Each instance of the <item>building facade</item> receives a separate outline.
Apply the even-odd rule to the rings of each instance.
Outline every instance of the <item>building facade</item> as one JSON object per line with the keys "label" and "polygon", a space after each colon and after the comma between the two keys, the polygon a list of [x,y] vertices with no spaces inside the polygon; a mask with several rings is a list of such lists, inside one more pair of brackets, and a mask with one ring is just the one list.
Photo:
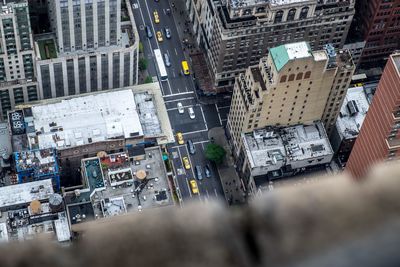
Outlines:
{"label": "building facade", "polygon": [[346,91],[354,71],[354,66],[348,53],[343,51],[336,53],[331,46],[327,46],[327,50],[312,51],[307,42],[300,42],[279,46],[271,49],[268,57],[262,58],[258,66],[249,67],[244,74],[240,74],[235,83],[230,112],[228,116],[227,129],[231,138],[234,149],[238,154],[241,144],[241,134],[253,131],[255,129],[270,126],[284,126],[300,124],[309,124],[322,119],[329,135],[338,114]]}
{"label": "building facade", "polygon": [[39,35],[35,37],[37,78],[40,88],[39,94],[41,99],[46,99],[130,86],[137,84],[138,52],[139,39],[130,4],[126,6],[130,21],[121,24],[121,0],[113,0],[77,1],[70,0],[66,1],[49,1],[49,12],[53,33]]}
{"label": "building facade", "polygon": [[240,73],[245,71],[248,66],[255,65],[261,57],[267,54],[270,48],[286,43],[307,40],[313,49],[322,49],[324,44],[331,43],[337,48],[341,48],[344,44],[354,13],[354,0],[341,1],[337,0],[331,1],[304,0],[290,1],[265,1],[243,0],[214,1],[209,0],[187,0],[186,5],[196,38],[198,44],[206,50],[207,60],[213,78],[214,86],[220,91],[232,89],[235,77]]}
{"label": "building facade", "polygon": [[100,47],[115,46],[121,45],[121,0],[91,0],[87,1],[77,0],[51,0],[49,3],[49,15],[52,29],[56,36],[58,50],[62,53],[74,52],[75,51],[96,49]]}
{"label": "building facade", "polygon": [[346,170],[348,171],[356,178],[362,177],[373,164],[384,161],[396,159],[400,154],[400,136],[399,132],[400,126],[400,54],[392,54],[389,58],[370,107],[346,166]]}
{"label": "building facade", "polygon": [[359,31],[362,39],[366,42],[365,47],[361,56],[360,61],[361,64],[373,64],[382,63],[382,67],[391,53],[400,48],[400,42],[398,35],[400,32],[400,0],[371,0],[369,1],[357,1],[356,8],[357,12],[356,17],[357,31]]}
{"label": "building facade", "polygon": [[18,104],[26,102],[38,100],[38,86],[35,77],[33,39],[30,25],[28,3],[25,1],[20,1],[16,2],[12,2],[2,5],[0,16],[0,103],[1,107],[0,111],[2,119],[7,119],[7,111],[13,109]]}

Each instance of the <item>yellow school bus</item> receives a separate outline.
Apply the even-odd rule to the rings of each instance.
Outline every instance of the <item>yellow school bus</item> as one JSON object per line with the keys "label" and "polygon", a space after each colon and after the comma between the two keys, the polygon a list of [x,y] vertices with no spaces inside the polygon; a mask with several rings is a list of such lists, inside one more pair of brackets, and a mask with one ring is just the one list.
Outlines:
{"label": "yellow school bus", "polygon": [[190,74],[188,62],[184,60],[184,61],[181,62],[182,66],[183,73],[186,75],[189,75]]}

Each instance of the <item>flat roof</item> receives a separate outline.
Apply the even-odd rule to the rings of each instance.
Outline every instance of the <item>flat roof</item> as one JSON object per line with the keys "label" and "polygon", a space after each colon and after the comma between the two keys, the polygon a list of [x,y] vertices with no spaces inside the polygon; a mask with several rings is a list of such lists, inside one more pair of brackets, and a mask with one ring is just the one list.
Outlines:
{"label": "flat roof", "polygon": [[[341,108],[340,110],[340,114],[337,119],[336,123],[336,127],[339,133],[344,138],[353,138],[357,137],[361,128],[366,115],[369,108],[369,104],[363,87],[356,87],[348,89]],[[349,102],[351,102],[355,105],[356,113],[351,114],[348,105]]]}
{"label": "flat roof", "polygon": [[[170,122],[161,91],[158,83],[150,83],[124,88],[98,92],[93,92],[81,95],[39,101],[34,104],[24,104],[19,106],[13,111],[9,113],[9,117],[16,117],[17,121],[9,120],[13,134],[12,138],[13,146],[22,150],[52,148],[63,149],[119,138],[123,139],[140,137],[151,138],[156,141],[158,145],[171,143],[175,141]],[[19,128],[13,127],[13,123],[17,123]]]}
{"label": "flat roof", "polygon": [[14,205],[18,205],[22,204],[29,203],[34,200],[44,200],[49,198],[54,192],[51,179],[42,180],[26,183],[13,185],[2,187],[0,187],[0,207],[6,207]]}
{"label": "flat roof", "polygon": [[262,4],[267,4],[269,3],[273,6],[285,5],[297,3],[306,2],[310,2],[310,0],[230,0],[230,5],[235,8],[249,7]]}
{"label": "flat roof", "polygon": [[32,106],[32,113],[35,132],[30,135],[29,142],[31,147],[38,145],[40,149],[47,148],[65,148],[78,146],[113,138],[126,138],[143,135],[143,130],[140,121],[134,97],[132,90],[120,90],[82,96],[62,100],[56,103],[36,105]]}
{"label": "flat roof", "polygon": [[279,169],[283,166],[292,163],[334,154],[321,121],[310,125],[299,125],[288,127],[279,128],[275,127],[270,127],[259,129],[247,134],[242,134],[243,141],[250,164],[252,168],[259,167],[263,167],[269,170],[275,170]]}
{"label": "flat roof", "polygon": [[[107,217],[123,214],[129,212],[136,212],[145,209],[167,206],[174,204],[165,168],[161,150],[159,146],[145,148],[145,158],[141,160],[130,161],[126,152],[119,153],[108,155],[101,159],[96,158],[82,160],[85,170],[84,174],[91,188],[84,188],[77,191],[83,192],[90,191],[85,199],[87,205],[83,211],[75,211],[82,203],[82,197],[70,197],[77,192],[69,192],[69,195],[66,199],[70,219],[72,224],[91,219]],[[142,180],[138,176],[145,174],[146,178]],[[100,182],[103,186],[91,186]],[[96,175],[92,175],[95,170]],[[84,219],[81,214],[85,214]]]}
{"label": "flat roof", "polygon": [[291,43],[278,46],[270,49],[270,54],[277,70],[278,71],[279,71],[291,60],[295,59],[311,57],[312,56],[311,51],[311,49],[308,43],[304,41],[301,42]]}

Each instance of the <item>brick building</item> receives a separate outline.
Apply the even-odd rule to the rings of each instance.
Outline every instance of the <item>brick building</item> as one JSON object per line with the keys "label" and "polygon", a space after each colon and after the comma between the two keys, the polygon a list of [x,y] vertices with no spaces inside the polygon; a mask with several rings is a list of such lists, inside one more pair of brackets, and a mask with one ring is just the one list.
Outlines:
{"label": "brick building", "polygon": [[366,117],[349,159],[346,169],[357,178],[363,176],[371,165],[381,161],[396,159],[400,155],[399,151],[400,145],[400,134],[399,136],[400,123],[400,53],[390,56],[384,71],[373,100]]}

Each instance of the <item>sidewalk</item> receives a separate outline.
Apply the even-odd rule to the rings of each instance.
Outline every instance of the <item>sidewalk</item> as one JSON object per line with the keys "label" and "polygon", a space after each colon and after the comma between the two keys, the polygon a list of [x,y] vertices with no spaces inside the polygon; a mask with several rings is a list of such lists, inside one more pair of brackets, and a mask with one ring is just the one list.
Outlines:
{"label": "sidewalk", "polygon": [[190,21],[187,10],[186,12],[185,0],[174,0],[174,7],[171,6],[173,15],[176,25],[179,37],[182,43],[184,53],[186,58],[190,60],[193,71],[195,75],[196,92],[198,96],[203,98],[203,99],[208,97],[201,97],[207,95],[205,96],[216,94],[211,79],[210,73],[208,67],[206,63],[206,56],[196,44],[195,37],[193,32],[193,25]]}
{"label": "sidewalk", "polygon": [[219,145],[223,147],[227,152],[226,156],[222,164],[216,167],[218,171],[221,181],[222,187],[224,191],[225,197],[229,205],[236,204],[241,204],[245,203],[246,199],[245,200],[246,193],[243,191],[241,182],[239,177],[234,167],[234,162],[230,152],[230,148],[226,138],[224,129],[221,127],[216,127],[208,130],[208,136],[210,140],[214,140],[214,143]]}

